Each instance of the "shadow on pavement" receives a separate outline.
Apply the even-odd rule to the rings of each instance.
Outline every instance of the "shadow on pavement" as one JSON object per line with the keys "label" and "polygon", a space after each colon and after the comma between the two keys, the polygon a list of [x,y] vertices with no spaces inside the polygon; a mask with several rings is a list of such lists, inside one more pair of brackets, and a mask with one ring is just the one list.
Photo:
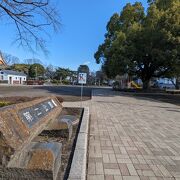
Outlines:
{"label": "shadow on pavement", "polygon": [[[102,90],[98,93],[99,92],[96,92],[96,96],[98,96],[103,97],[101,96],[108,97],[120,96],[127,97],[133,97],[139,100],[145,100],[154,102],[158,102],[174,104],[175,105],[180,106],[180,95],[178,94],[172,94],[153,92],[155,93],[144,93],[128,92],[118,91],[114,91],[111,89],[107,90],[106,88],[106,90]],[[155,107],[162,108],[169,108],[171,107],[163,106],[157,106]],[[177,109],[179,109],[178,107]]]}
{"label": "shadow on pavement", "polygon": [[[64,95],[77,96],[81,96],[81,86],[39,86],[35,87],[34,85],[33,90],[40,90],[48,92],[53,94],[60,95]],[[93,89],[99,89],[95,87],[91,87],[85,86],[83,88],[83,96],[86,96],[91,97],[92,88]]]}

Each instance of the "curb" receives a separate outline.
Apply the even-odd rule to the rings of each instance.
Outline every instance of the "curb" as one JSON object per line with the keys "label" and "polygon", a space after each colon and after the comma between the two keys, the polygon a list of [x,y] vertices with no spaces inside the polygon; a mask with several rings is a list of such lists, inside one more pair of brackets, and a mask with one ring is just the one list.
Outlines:
{"label": "curb", "polygon": [[88,139],[89,121],[89,107],[84,107],[84,112],[82,120],[80,129],[78,135],[75,149],[72,162],[70,171],[68,180],[86,180],[87,162],[87,157],[88,143]]}

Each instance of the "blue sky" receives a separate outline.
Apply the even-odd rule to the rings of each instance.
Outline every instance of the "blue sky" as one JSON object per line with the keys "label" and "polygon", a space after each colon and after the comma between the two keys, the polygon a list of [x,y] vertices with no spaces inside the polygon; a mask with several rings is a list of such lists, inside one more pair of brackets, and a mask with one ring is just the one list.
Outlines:
{"label": "blue sky", "polygon": [[[120,12],[125,4],[129,2],[133,3],[137,0],[72,0],[57,0],[57,8],[59,9],[61,18],[61,23],[62,25],[60,30],[56,35],[55,33],[51,34],[51,39],[48,39],[47,46],[50,53],[48,57],[39,52],[39,55],[34,55],[12,43],[15,36],[15,30],[14,26],[6,23],[1,23],[0,30],[1,37],[0,50],[18,57],[22,60],[29,58],[39,58],[46,65],[51,64],[55,66],[63,67],[72,69],[76,70],[80,64],[87,63],[91,71],[100,69],[100,65],[95,64],[94,54],[98,47],[104,40],[104,35],[106,31],[106,25],[112,14],[116,12]],[[140,0],[146,8],[147,7],[146,0]]]}

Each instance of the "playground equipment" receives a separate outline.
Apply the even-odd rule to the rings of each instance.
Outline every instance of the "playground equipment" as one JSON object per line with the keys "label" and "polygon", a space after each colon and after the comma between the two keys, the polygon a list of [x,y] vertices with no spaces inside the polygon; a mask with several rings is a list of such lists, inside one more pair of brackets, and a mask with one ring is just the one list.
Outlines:
{"label": "playground equipment", "polygon": [[128,75],[129,74],[125,74],[121,76],[117,75],[116,78],[116,80],[113,84],[113,89],[117,89],[115,90],[122,89],[140,89],[142,88],[140,84],[142,84],[142,81],[141,83],[140,79],[135,80],[138,82],[136,82],[132,79],[134,78]]}
{"label": "playground equipment", "polygon": [[141,89],[142,87],[138,85],[138,84],[133,81],[130,82],[130,87],[132,88]]}

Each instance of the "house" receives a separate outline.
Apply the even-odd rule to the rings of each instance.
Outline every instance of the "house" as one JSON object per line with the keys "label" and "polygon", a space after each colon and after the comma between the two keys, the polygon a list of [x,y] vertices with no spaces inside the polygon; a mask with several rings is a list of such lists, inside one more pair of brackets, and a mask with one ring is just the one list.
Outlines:
{"label": "house", "polygon": [[15,84],[19,84],[20,85],[25,84],[27,77],[27,75],[22,72],[12,71],[14,70],[0,70],[0,84],[13,84],[11,85]]}

